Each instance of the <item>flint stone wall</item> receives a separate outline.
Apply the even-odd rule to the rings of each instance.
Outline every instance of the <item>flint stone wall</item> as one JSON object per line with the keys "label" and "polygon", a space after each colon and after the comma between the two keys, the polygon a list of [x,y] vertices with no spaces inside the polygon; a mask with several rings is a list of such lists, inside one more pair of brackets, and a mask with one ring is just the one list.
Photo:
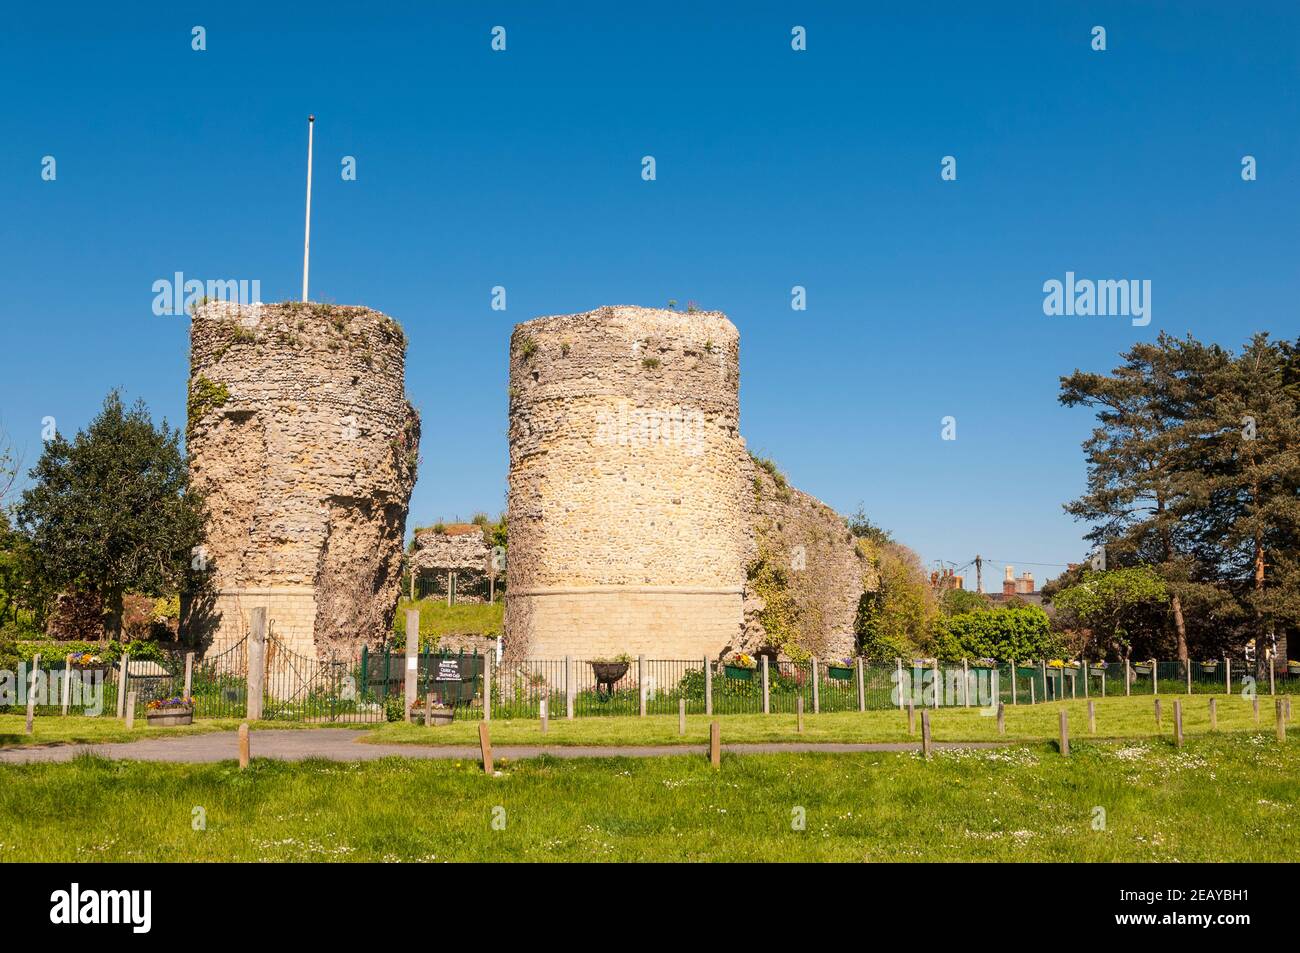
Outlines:
{"label": "flint stone wall", "polygon": [[404,393],[405,336],[392,318],[363,307],[292,303],[242,306],[217,301],[197,308],[192,319],[188,446],[193,487],[203,494],[209,514],[205,550],[215,600],[205,634],[217,652],[245,636],[252,608],[265,605],[273,632],[289,649],[316,659],[352,657],[362,643],[379,644],[389,628],[398,597],[403,533],[418,460],[419,417]]}
{"label": "flint stone wall", "polygon": [[739,342],[737,329],[724,315],[617,306],[580,314],[541,318],[516,326],[510,345],[509,479],[506,653],[509,658],[592,657],[621,653],[688,659],[719,653],[740,631],[748,531],[744,498],[746,453],[738,429]]}

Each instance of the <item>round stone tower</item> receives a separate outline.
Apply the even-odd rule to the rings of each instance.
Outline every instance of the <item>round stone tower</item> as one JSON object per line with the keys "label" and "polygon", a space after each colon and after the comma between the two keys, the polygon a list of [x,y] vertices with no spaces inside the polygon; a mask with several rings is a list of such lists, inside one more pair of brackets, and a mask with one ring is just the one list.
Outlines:
{"label": "round stone tower", "polygon": [[616,306],[581,314],[541,318],[516,326],[510,344],[509,474],[506,645],[510,657],[587,659],[624,653],[662,659],[695,659],[735,643],[741,631],[748,535],[745,474],[748,461],[738,430],[739,332],[723,314]]}
{"label": "round stone tower", "polygon": [[208,517],[205,545],[194,562],[210,574],[207,604],[189,615],[218,651],[244,637],[252,608],[266,607],[271,631],[287,648],[312,658],[340,658],[352,655],[363,642],[377,643],[388,629],[398,598],[403,533],[418,460],[419,418],[404,393],[405,336],[395,320],[366,308],[303,303],[240,306],[218,301],[195,308],[191,328],[191,367],[187,437],[192,486],[204,496]]}

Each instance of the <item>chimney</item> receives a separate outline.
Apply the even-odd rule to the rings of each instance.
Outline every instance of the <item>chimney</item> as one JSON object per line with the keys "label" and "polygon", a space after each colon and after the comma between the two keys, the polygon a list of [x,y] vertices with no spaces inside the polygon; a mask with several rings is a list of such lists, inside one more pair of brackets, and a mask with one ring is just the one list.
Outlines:
{"label": "chimney", "polygon": [[1007,596],[1016,594],[1016,583],[1014,575],[1014,567],[1008,564],[1005,568],[1005,573],[1003,585],[1003,594]]}

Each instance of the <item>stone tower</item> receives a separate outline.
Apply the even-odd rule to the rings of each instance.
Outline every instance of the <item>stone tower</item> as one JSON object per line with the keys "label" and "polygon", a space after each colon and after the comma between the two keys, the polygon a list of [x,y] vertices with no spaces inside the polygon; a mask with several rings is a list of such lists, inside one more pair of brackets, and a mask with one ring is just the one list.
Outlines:
{"label": "stone tower", "polygon": [[663,659],[695,659],[734,644],[742,631],[742,599],[750,541],[747,511],[747,456],[738,430],[739,332],[723,314],[616,306],[581,314],[541,318],[516,326],[510,343],[508,551],[505,648],[511,658],[597,657],[624,653]]}
{"label": "stone tower", "polygon": [[395,320],[367,308],[303,303],[240,306],[216,301],[196,308],[192,318],[187,443],[193,487],[203,494],[209,516],[204,552],[214,599],[203,627],[217,652],[244,637],[252,608],[265,606],[272,631],[285,646],[302,655],[323,659],[351,656],[362,642],[377,643],[388,629],[398,598],[403,533],[418,460],[419,417],[404,393],[405,336]]}

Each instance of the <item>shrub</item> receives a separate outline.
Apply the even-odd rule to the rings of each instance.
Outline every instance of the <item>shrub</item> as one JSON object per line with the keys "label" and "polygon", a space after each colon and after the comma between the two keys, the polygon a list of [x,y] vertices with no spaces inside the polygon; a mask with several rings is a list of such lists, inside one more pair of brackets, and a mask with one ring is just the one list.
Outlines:
{"label": "shrub", "polygon": [[963,658],[990,658],[1002,661],[1044,658],[1058,651],[1057,637],[1051,631],[1050,619],[1040,607],[1026,606],[1021,608],[982,610],[958,614],[947,619],[940,625],[939,657],[947,661]]}

